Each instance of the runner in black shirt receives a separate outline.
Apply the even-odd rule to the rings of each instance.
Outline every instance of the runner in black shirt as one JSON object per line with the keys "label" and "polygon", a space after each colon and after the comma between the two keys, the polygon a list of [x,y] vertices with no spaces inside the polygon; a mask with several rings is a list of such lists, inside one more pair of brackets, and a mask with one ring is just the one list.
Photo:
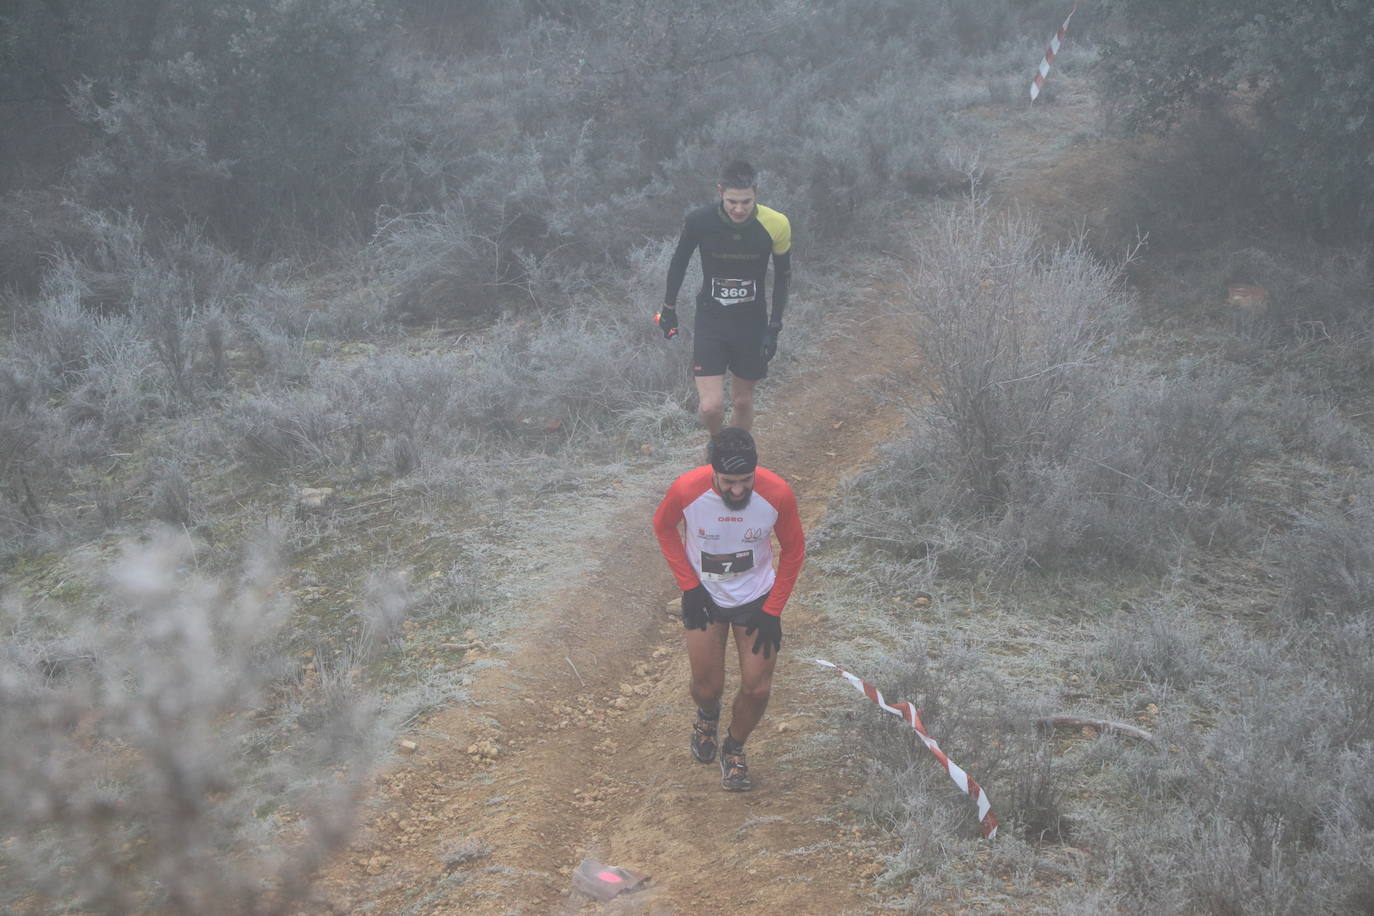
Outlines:
{"label": "runner in black shirt", "polygon": [[[655,319],[667,338],[677,333],[676,300],[694,250],[700,249],[703,283],[696,299],[693,363],[701,417],[713,437],[724,424],[724,374],[732,372],[732,425],[747,430],[752,426],[754,385],[767,374],[767,363],[774,356],[787,300],[790,275],[791,226],[784,214],[757,203],[755,170],[747,162],[735,161],[727,165],[717,189],[721,201],[689,212],[669,269],[664,306]],[[770,254],[775,267],[771,315],[766,296],[766,275]]]}

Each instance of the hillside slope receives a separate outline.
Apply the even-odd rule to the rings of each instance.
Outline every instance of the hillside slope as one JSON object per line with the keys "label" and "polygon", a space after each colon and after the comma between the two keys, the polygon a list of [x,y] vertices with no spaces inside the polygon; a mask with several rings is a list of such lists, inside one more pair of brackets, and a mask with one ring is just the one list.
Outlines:
{"label": "hillside slope", "polygon": [[[828,645],[809,570],[785,615],[786,638],[769,712],[749,744],[757,788],[743,796],[720,791],[718,770],[692,762],[686,747],[692,712],[680,623],[664,609],[677,592],[650,531],[651,514],[666,480],[630,493],[599,538],[566,545],[598,558],[589,571],[533,602],[530,626],[474,678],[470,703],[430,716],[411,736],[420,748],[378,778],[374,814],[350,849],[332,865],[317,890],[318,911],[412,913],[773,912],[829,914],[869,912],[882,904],[873,884],[890,841],[843,801],[861,786],[862,748],[842,759],[826,758],[808,738],[829,712],[807,694],[803,668]],[[920,363],[910,327],[879,288],[869,292],[861,313],[824,347],[825,357],[782,389],[772,382],[755,428],[763,463],[794,484],[808,528],[821,517],[843,478],[863,466],[902,427],[901,409],[883,391],[914,390]],[[1064,120],[1090,118],[1088,103],[1030,112],[983,112],[1003,121],[998,152],[988,158],[1005,200],[1044,204],[1047,176],[1062,172],[1064,159],[1084,154],[1063,140]],[[644,889],[602,905],[572,891],[572,872],[586,856],[651,875]],[[732,659],[726,695],[736,689]]]}

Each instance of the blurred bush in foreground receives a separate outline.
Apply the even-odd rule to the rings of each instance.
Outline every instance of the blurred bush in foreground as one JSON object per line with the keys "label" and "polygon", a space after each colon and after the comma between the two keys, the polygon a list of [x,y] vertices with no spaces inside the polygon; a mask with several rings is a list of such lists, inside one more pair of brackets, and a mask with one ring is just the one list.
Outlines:
{"label": "blurred bush in foreground", "polygon": [[288,609],[279,597],[270,550],[252,556],[236,582],[219,582],[194,570],[195,554],[186,540],[169,534],[129,548],[98,584],[103,596],[62,616],[9,602],[0,613],[8,638],[0,655],[0,863],[6,910],[48,911],[53,907],[105,912],[165,911],[188,914],[288,911],[328,853],[346,842],[376,744],[378,718],[369,696],[353,686],[350,671],[300,667],[275,648]]}

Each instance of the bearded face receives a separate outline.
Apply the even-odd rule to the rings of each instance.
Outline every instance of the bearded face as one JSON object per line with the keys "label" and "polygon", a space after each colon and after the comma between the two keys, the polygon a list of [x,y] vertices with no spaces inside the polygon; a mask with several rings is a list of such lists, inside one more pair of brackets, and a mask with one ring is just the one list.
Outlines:
{"label": "bearded face", "polygon": [[717,472],[713,473],[713,485],[726,507],[732,510],[739,510],[746,507],[752,495],[755,481],[755,473],[751,472],[744,474],[728,474]]}

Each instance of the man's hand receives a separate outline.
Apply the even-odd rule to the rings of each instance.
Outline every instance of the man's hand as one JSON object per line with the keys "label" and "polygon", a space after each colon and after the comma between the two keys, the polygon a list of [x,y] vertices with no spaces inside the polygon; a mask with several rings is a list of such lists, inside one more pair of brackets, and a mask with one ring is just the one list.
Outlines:
{"label": "man's hand", "polygon": [[777,351],[779,333],[782,327],[780,323],[769,324],[765,332],[762,343],[762,354],[765,361],[770,361],[775,355]]}
{"label": "man's hand", "polygon": [[684,628],[706,630],[708,626],[708,607],[709,597],[704,585],[699,584],[693,588],[682,592],[681,606]]}
{"label": "man's hand", "polygon": [[655,323],[663,333],[665,339],[670,339],[678,334],[678,321],[676,309],[665,305],[654,317]]}
{"label": "man's hand", "polygon": [[770,658],[770,648],[772,653],[777,653],[780,649],[782,638],[782,630],[780,616],[765,613],[761,608],[752,613],[746,621],[746,637],[758,633],[752,648],[752,654],[759,654],[761,648],[764,659]]}

